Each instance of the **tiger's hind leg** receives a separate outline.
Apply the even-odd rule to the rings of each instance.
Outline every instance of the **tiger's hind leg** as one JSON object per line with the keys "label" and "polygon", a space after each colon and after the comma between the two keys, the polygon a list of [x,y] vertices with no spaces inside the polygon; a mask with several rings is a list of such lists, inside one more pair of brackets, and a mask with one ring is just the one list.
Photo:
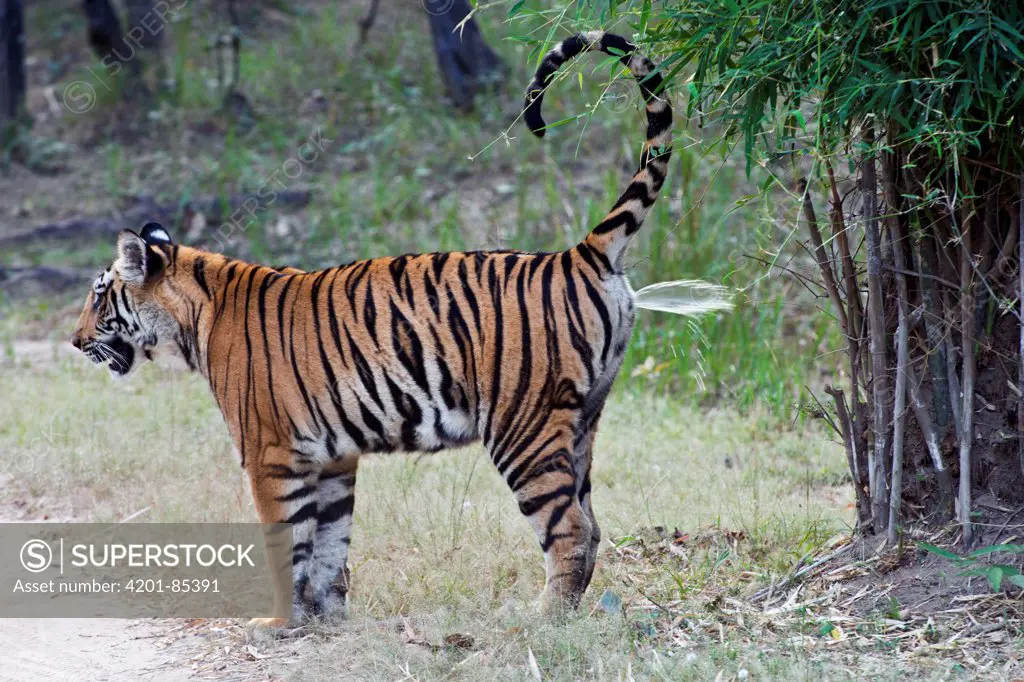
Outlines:
{"label": "tiger's hind leg", "polygon": [[573,426],[571,417],[551,419],[549,424],[518,442],[498,441],[492,448],[492,457],[512,490],[520,510],[533,527],[545,557],[546,583],[541,598],[541,607],[545,612],[554,613],[577,607],[587,584],[588,560],[592,536],[591,517],[586,512],[580,498],[577,474],[580,462],[573,450]]}
{"label": "tiger's hind leg", "polygon": [[577,495],[584,512],[588,516],[590,523],[590,536],[584,580],[583,589],[585,591],[592,579],[595,568],[601,540],[601,531],[592,507],[591,482],[591,472],[593,456],[594,441],[596,437],[596,418],[595,425],[591,427],[585,436],[583,442],[584,448],[580,454],[579,466],[583,473],[579,485]]}
{"label": "tiger's hind leg", "polygon": [[352,525],[357,460],[353,460],[351,464],[345,463],[337,469],[326,469],[321,472],[317,484],[317,519],[309,593],[309,600],[313,613],[330,622],[342,619],[346,616],[347,600],[350,578],[347,562]]}

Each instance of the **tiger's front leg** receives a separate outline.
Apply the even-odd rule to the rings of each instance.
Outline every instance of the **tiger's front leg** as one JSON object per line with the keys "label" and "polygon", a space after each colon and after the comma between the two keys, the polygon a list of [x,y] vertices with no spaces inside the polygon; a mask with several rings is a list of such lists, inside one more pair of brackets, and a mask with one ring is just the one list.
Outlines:
{"label": "tiger's front leg", "polygon": [[[262,523],[292,523],[291,582],[291,618],[276,617],[251,619],[250,624],[259,627],[283,628],[302,624],[309,614],[305,594],[310,581],[318,514],[317,485],[320,471],[311,464],[299,463],[292,453],[283,448],[267,448],[257,457],[246,463],[253,496],[259,518]],[[277,578],[282,574],[281,567],[270,566],[275,579],[275,605],[287,597],[288,587]],[[269,549],[272,539],[268,538],[268,555],[272,557],[277,554]]]}

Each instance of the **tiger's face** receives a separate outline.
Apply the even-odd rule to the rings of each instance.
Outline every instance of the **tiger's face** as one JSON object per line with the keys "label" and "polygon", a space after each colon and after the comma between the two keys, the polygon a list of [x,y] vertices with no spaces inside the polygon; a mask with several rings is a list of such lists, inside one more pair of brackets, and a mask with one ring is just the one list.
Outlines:
{"label": "tiger's face", "polygon": [[156,223],[149,223],[143,230],[142,236],[126,229],[119,235],[116,258],[112,265],[100,273],[94,281],[70,341],[94,363],[107,365],[113,377],[122,378],[130,376],[147,360],[183,357],[177,340],[180,336],[180,326],[160,300],[167,260],[159,245],[171,243],[166,231]]}

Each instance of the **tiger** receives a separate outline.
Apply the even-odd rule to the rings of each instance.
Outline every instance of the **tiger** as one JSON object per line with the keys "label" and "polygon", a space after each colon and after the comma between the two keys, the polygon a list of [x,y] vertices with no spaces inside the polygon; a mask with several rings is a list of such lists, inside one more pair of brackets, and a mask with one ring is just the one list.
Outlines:
{"label": "tiger", "polygon": [[254,626],[278,628],[346,616],[351,578],[348,565],[358,461],[363,454],[402,451],[431,452],[481,442],[535,533],[544,557],[545,583],[538,604],[547,613],[576,609],[592,578],[602,535],[592,504],[591,473],[595,436],[605,401],[621,366],[635,321],[635,296],[623,268],[626,251],[664,184],[671,152],[672,110],[655,64],[623,36],[596,31],[572,35],[545,55],[527,91],[523,113],[526,126],[540,138],[547,128],[540,112],[544,94],[561,65],[585,52],[597,51],[616,56],[638,82],[646,112],[646,135],[636,172],[610,211],[578,245],[560,252],[476,251],[378,257],[318,271],[269,267],[178,244],[158,222],[118,234],[114,262],[95,279],[71,338],[72,345],[116,377],[130,377],[146,360],[173,359],[205,377],[239,454],[261,523],[291,523],[292,581],[287,595],[291,616],[253,619]]}

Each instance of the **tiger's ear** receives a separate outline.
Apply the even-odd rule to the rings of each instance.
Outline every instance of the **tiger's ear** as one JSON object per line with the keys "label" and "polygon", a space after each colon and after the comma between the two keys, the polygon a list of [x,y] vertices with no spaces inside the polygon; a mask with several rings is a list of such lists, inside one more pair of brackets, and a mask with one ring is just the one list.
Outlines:
{"label": "tiger's ear", "polygon": [[114,264],[115,269],[123,281],[130,284],[139,284],[156,282],[163,276],[166,265],[165,258],[159,250],[148,244],[142,237],[130,230],[123,230],[119,235],[117,247],[117,258]]}
{"label": "tiger's ear", "polygon": [[167,230],[160,224],[156,222],[148,222],[143,226],[141,234],[142,239],[149,245],[157,245],[164,244],[171,245],[173,242]]}

